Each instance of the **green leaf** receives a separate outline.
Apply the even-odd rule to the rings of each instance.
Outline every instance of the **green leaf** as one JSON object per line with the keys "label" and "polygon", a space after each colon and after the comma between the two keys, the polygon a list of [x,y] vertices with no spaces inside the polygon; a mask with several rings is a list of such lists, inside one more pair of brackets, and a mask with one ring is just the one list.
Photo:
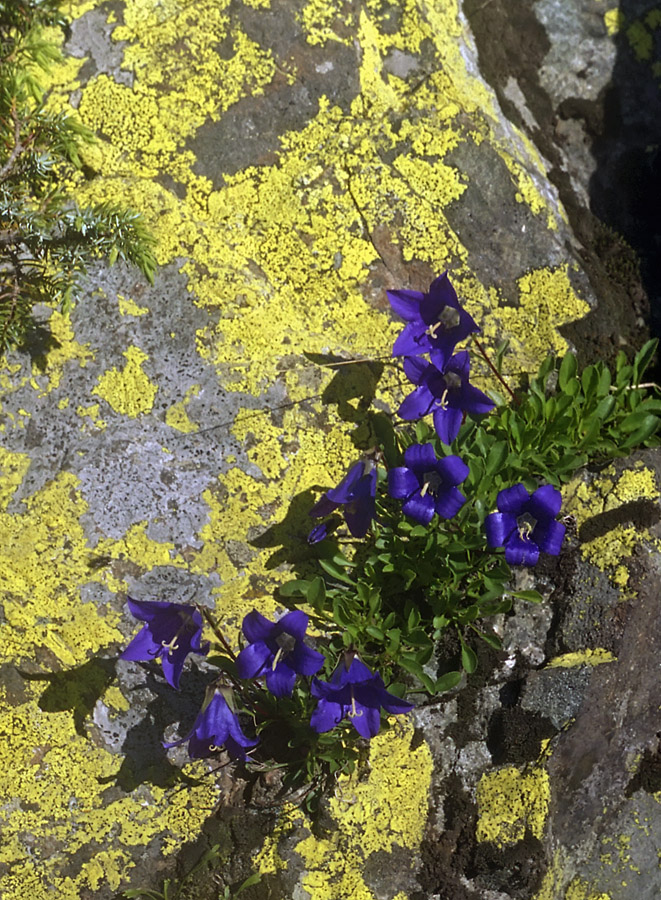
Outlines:
{"label": "green leaf", "polygon": [[440,693],[448,691],[457,686],[463,677],[461,672],[455,671],[451,671],[438,678],[435,685],[435,692]]}
{"label": "green leaf", "polygon": [[475,652],[462,641],[461,644],[461,652],[462,666],[468,674],[474,673],[477,667],[477,656]]}
{"label": "green leaf", "polygon": [[619,428],[626,433],[633,432],[645,425],[646,429],[650,428],[649,433],[650,435],[658,422],[657,417],[648,413],[644,411],[637,411],[626,416],[624,420],[619,423]]}
{"label": "green leaf", "polygon": [[594,414],[602,421],[610,415],[615,407],[616,403],[615,396],[608,394],[601,399],[596,408]]}
{"label": "green leaf", "polygon": [[307,599],[309,604],[316,609],[322,609],[325,602],[326,594],[325,583],[321,577],[317,576],[309,585],[307,592]]}
{"label": "green leaf", "polygon": [[600,374],[597,389],[597,396],[604,397],[608,395],[611,387],[611,373],[608,367],[604,366]]}
{"label": "green leaf", "polygon": [[508,592],[513,597],[524,600],[529,602],[538,603],[542,602],[544,598],[537,590],[523,590],[521,591]]}
{"label": "green leaf", "polygon": [[645,343],[635,357],[633,365],[633,384],[637,385],[642,381],[644,373],[649,366],[656,352],[658,345],[658,339],[651,339]]}
{"label": "green leaf", "polygon": [[334,578],[348,585],[354,586],[354,583],[345,570],[336,564],[333,560],[323,559],[319,559],[319,563],[326,572]]}
{"label": "green leaf", "polygon": [[501,469],[508,455],[508,444],[504,441],[498,441],[491,447],[486,463],[486,472],[489,474],[493,474]]}
{"label": "green leaf", "polygon": [[292,580],[281,585],[278,590],[281,596],[286,597],[290,597],[298,595],[307,595],[307,592],[310,582],[306,580]]}
{"label": "green leaf", "polygon": [[558,374],[558,383],[561,390],[565,391],[567,384],[574,379],[575,379],[577,371],[577,361],[576,356],[572,353],[567,353],[562,360]]}
{"label": "green leaf", "polygon": [[379,641],[382,642],[385,640],[385,635],[383,631],[379,628],[373,625],[367,625],[365,630],[370,636]]}
{"label": "green leaf", "polygon": [[502,642],[496,634],[488,632],[481,631],[480,629],[475,629],[480,638],[489,646],[493,649],[498,650],[502,650]]}
{"label": "green leaf", "polygon": [[647,415],[639,427],[635,431],[631,433],[621,447],[628,449],[637,446],[645,441],[657,430],[660,421],[658,417],[651,415]]}

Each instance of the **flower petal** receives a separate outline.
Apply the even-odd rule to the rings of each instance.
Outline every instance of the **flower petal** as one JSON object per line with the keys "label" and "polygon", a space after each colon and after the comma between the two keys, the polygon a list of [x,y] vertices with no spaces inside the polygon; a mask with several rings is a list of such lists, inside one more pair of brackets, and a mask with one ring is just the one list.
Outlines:
{"label": "flower petal", "polygon": [[387,291],[387,296],[393,310],[402,318],[408,321],[419,318],[420,312],[420,304],[424,296],[421,292],[403,289],[404,290]]}
{"label": "flower petal", "polygon": [[137,661],[150,661],[156,658],[164,649],[162,644],[156,643],[150,630],[148,625],[144,625],[138,633],[127,646],[120,655],[121,659]]}
{"label": "flower petal", "polygon": [[417,356],[407,356],[404,358],[403,365],[404,371],[408,379],[415,384],[419,384],[422,380],[429,366],[429,364],[424,360]]}
{"label": "flower petal", "polygon": [[495,407],[495,403],[482,391],[470,384],[466,384],[460,389],[457,406],[459,404],[464,411],[476,414],[484,414],[489,412]]}
{"label": "flower petal", "polygon": [[340,723],[344,717],[347,711],[347,707],[331,701],[323,699],[319,699],[317,706],[312,715],[310,721],[311,728],[318,733],[326,732],[330,730]]}
{"label": "flower petal", "polygon": [[508,540],[505,546],[505,559],[511,565],[518,565],[533,566],[537,563],[539,556],[539,548],[531,539],[522,539],[516,530]]}
{"label": "flower petal", "polygon": [[453,518],[465,503],[466,499],[462,493],[454,485],[438,492],[435,503],[435,511],[441,518],[448,519]]}
{"label": "flower petal", "polygon": [[321,668],[325,661],[324,655],[308,647],[302,642],[297,642],[293,650],[288,658],[288,663],[296,673],[300,675],[309,676],[315,675]]}
{"label": "flower petal", "polygon": [[458,455],[450,455],[439,460],[436,468],[445,483],[451,485],[455,486],[463,482],[468,476],[470,471],[468,466]]}
{"label": "flower petal", "polygon": [[276,665],[275,669],[268,668],[265,677],[267,689],[276,697],[281,698],[287,696],[291,696],[296,680],[296,672],[292,669],[287,661],[283,660]]}
{"label": "flower petal", "polygon": [[360,480],[365,475],[365,463],[361,460],[353,465],[337,487],[328,490],[326,494],[329,500],[336,504],[345,504],[350,500]]}
{"label": "flower petal", "polygon": [[179,682],[184,665],[187,653],[185,649],[182,651],[172,651],[164,653],[161,658],[163,674],[166,680],[175,690],[179,690]]}
{"label": "flower petal", "polygon": [[362,500],[358,497],[345,507],[345,520],[352,536],[358,538],[364,537],[370,527],[375,514],[375,505],[373,497],[367,497]]}
{"label": "flower petal", "polygon": [[257,677],[262,674],[265,668],[272,664],[275,655],[269,646],[265,642],[257,641],[245,647],[238,655],[236,661],[237,673],[241,679],[251,679]]}
{"label": "flower petal", "polygon": [[430,410],[434,402],[434,398],[432,394],[425,385],[421,385],[405,398],[399,408],[398,413],[403,419],[410,420],[414,420],[425,416]]}
{"label": "flower petal", "polygon": [[533,541],[537,544],[541,551],[554,556],[559,555],[566,530],[566,528],[564,524],[555,520],[551,520],[546,522],[538,522],[532,532],[531,537]]}
{"label": "flower petal", "polygon": [[455,309],[459,309],[459,304],[456,292],[450,281],[447,271],[434,279],[430,286],[428,293],[425,294],[420,305],[420,315],[427,324],[431,324],[438,321],[440,315],[445,307],[449,306]]}
{"label": "flower petal", "polygon": [[308,626],[309,618],[302,610],[292,610],[279,619],[276,625],[277,627],[276,634],[288,633],[298,641],[302,641],[305,635]]}
{"label": "flower petal", "polygon": [[414,356],[417,354],[426,352],[428,348],[428,337],[425,333],[424,324],[418,321],[414,321],[407,324],[395,341],[392,351],[392,356]]}
{"label": "flower petal", "polygon": [[403,503],[402,509],[405,514],[421,524],[426,525],[430,522],[433,517],[435,510],[435,506],[433,498],[428,493],[422,496],[421,491],[417,491]]}
{"label": "flower petal", "polygon": [[510,513],[517,517],[523,513],[525,507],[529,500],[530,496],[523,484],[519,483],[500,491],[497,497],[497,506],[500,511],[504,513]]}
{"label": "flower petal", "polygon": [[421,444],[413,444],[407,448],[404,453],[405,465],[414,470],[418,474],[422,475],[426,471],[435,469],[438,462],[438,458],[436,454],[432,443],[427,443]]}
{"label": "flower petal", "polygon": [[334,502],[329,499],[325,493],[316,504],[312,508],[309,512],[310,517],[318,518],[327,516],[334,512],[340,504]]}
{"label": "flower petal", "polygon": [[493,513],[487,516],[484,523],[488,546],[492,548],[503,546],[510,536],[516,530],[517,524],[516,517],[508,513]]}
{"label": "flower petal", "polygon": [[380,728],[380,707],[374,708],[363,706],[356,701],[356,714],[352,715],[350,711],[348,715],[352,724],[358,733],[364,738],[368,739],[374,737],[378,732]]}
{"label": "flower petal", "polygon": [[256,610],[253,610],[243,618],[242,629],[245,636],[250,643],[254,643],[260,641],[266,641],[274,637],[277,632],[277,626]]}
{"label": "flower petal", "polygon": [[397,467],[392,469],[388,473],[388,491],[391,497],[395,499],[403,499],[408,497],[415,491],[420,489],[420,483],[412,470],[405,467]]}
{"label": "flower petal", "polygon": [[462,350],[457,353],[450,359],[445,368],[445,372],[453,372],[461,378],[462,382],[468,380],[470,372],[470,356],[468,350]]}
{"label": "flower petal", "polygon": [[555,519],[560,510],[562,502],[562,493],[550,484],[545,484],[536,489],[531,496],[526,510],[537,520]]}
{"label": "flower petal", "polygon": [[437,407],[434,411],[433,418],[435,430],[444,444],[449,445],[455,440],[460,429],[463,417],[463,412],[459,409]]}

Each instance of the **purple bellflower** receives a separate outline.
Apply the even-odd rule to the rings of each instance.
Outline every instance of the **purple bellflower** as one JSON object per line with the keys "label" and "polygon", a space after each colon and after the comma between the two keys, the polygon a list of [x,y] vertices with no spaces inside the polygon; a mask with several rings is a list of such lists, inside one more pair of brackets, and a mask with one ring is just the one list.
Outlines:
{"label": "purple bellflower", "polygon": [[488,546],[493,548],[504,546],[506,561],[511,565],[533,566],[537,563],[540,551],[553,555],[559,555],[566,528],[564,524],[555,520],[562,503],[561,492],[549,484],[542,485],[531,494],[520,483],[500,491],[497,498],[498,511],[491,514],[484,520]]}
{"label": "purple bellflower", "polygon": [[308,624],[308,616],[298,609],[285,614],[278,622],[272,622],[254,610],[243,619],[242,629],[249,643],[239,654],[236,661],[237,672],[242,679],[265,677],[267,688],[276,697],[291,696],[297,675],[312,676],[324,665],[324,655],[307,647],[303,642]]}
{"label": "purple bellflower", "polygon": [[246,748],[256,747],[258,741],[249,739],[243,734],[237,715],[231,709],[222,692],[214,691],[211,701],[206,702],[196,719],[191,732],[179,740],[162,744],[166,749],[189,741],[188,753],[193,758],[205,758],[225,747],[232,759],[239,760],[247,760]]}
{"label": "purple bellflower", "polygon": [[[338,507],[343,506],[344,517],[350,532],[356,538],[364,537],[375,515],[375,499],[377,479],[377,471],[371,459],[355,463],[337,487],[328,490],[310,511],[309,515],[313,517],[323,517],[329,515]],[[314,543],[324,538],[328,532],[317,525],[309,535],[308,541]]]}
{"label": "purple bellflower", "polygon": [[340,723],[347,716],[359,734],[365,738],[375,737],[380,727],[380,710],[382,706],[389,713],[402,714],[411,710],[413,705],[397,697],[386,690],[381,675],[373,673],[356,657],[351,654],[346,654],[344,661],[340,663],[333,673],[329,682],[323,682],[316,678],[312,681],[311,694],[318,698],[318,704],[312,715],[310,723],[313,730],[319,733],[327,732]]}
{"label": "purple bellflower", "polygon": [[460,351],[451,358],[442,371],[433,363],[438,361],[436,354],[432,354],[433,362],[429,363],[418,357],[406,357],[404,361],[404,369],[407,376],[417,386],[412,393],[405,398],[399,408],[399,415],[406,420],[415,420],[433,412],[434,426],[442,442],[449,445],[456,437],[460,429],[464,413],[468,412],[478,414],[489,412],[496,405],[482,392],[468,382],[470,366],[468,351]]}
{"label": "purple bellflower", "polygon": [[187,655],[192,652],[204,655],[208,652],[209,644],[200,644],[203,624],[201,614],[195,607],[166,601],[139,601],[128,597],[128,606],[134,617],[146,623],[120,655],[121,659],[140,661],[149,661],[161,657],[164,677],[171,686],[178,690],[180,677]]}
{"label": "purple bellflower", "polygon": [[465,498],[456,486],[464,481],[469,473],[469,468],[458,456],[453,455],[438,459],[431,443],[410,445],[404,452],[405,466],[391,469],[388,475],[389,491],[390,496],[404,501],[402,508],[405,514],[427,526],[436,512],[441,518],[449,519],[454,516],[465,502]]}
{"label": "purple bellflower", "polygon": [[469,334],[480,330],[471,316],[460,307],[457,296],[446,272],[432,282],[428,294],[410,290],[386,291],[389,301],[394,311],[408,322],[393,346],[393,356],[414,356],[435,351],[439,360],[438,364],[441,369],[449,359],[458,343],[466,338]]}

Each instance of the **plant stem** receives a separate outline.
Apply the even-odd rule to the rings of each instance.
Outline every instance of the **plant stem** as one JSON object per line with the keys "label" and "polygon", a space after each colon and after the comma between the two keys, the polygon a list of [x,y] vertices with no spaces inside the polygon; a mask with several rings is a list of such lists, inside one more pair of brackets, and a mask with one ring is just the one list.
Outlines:
{"label": "plant stem", "polygon": [[495,376],[509,394],[512,399],[516,398],[512,390],[507,384],[492,362],[480,341],[473,335],[472,340],[492,371]]}
{"label": "plant stem", "polygon": [[209,610],[205,607],[197,604],[197,608],[205,620],[232,660],[236,661],[236,656],[225,637],[220,630],[215,620],[212,616]]}

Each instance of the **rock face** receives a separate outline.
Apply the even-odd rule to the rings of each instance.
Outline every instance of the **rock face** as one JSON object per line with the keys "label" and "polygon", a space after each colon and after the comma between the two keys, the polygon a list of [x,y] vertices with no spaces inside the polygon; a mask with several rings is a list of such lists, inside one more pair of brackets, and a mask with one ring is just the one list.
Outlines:
{"label": "rock face", "polygon": [[301,557],[309,509],[320,488],[337,483],[361,441],[361,415],[369,399],[391,408],[402,393],[398,381],[372,362],[339,379],[309,361],[334,355],[361,359],[386,356],[396,332],[385,299],[385,288],[423,288],[446,267],[490,346],[509,338],[512,375],[573,343],[585,359],[638,346],[645,299],[628,248],[594,220],[589,203],[615,227],[620,200],[594,205],[623,158],[605,103],[625,51],[644,56],[660,19],[653,9],[607,10],[596,0],[577,3],[434,2],[276,2],[272,0],[72,0],[64,61],[51,73],[51,105],[76,112],[99,135],[72,190],[80,200],[122,200],[144,213],[158,240],[159,273],[152,289],[120,266],[98,271],[69,319],[44,308],[42,342],[3,361],[0,506],[2,519],[2,736],[0,894],[13,900],[110,898],[129,886],[160,890],[163,877],[184,874],[213,847],[185,890],[203,900],[255,873],[262,879],[241,896],[326,899],[620,900],[658,896],[659,782],[655,591],[658,580],[659,458],[653,452],[578,479],[564,493],[577,530],[558,561],[535,572],[548,602],[500,621],[506,654],[483,653],[479,674],[402,726],[374,739],[362,778],[340,784],[315,822],[293,803],[276,810],[267,778],[252,784],[163,750],[161,739],[189,729],[209,678],[203,664],[190,666],[176,695],[152,668],[116,660],[134,629],[124,598],[192,600],[212,605],[231,629],[255,606],[268,616],[277,611],[272,592]]}

